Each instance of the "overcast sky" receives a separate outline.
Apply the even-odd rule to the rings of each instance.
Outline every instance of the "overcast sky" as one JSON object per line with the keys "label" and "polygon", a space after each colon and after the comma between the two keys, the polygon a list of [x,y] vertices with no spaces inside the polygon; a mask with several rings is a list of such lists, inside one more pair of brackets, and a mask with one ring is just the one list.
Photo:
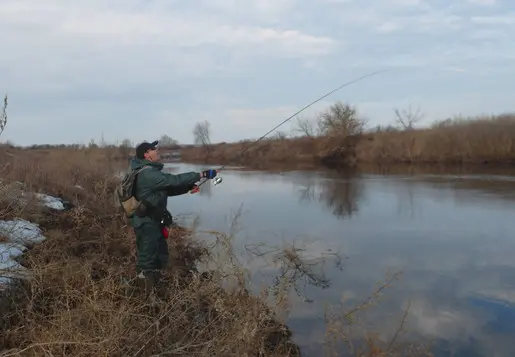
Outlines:
{"label": "overcast sky", "polygon": [[388,124],[394,120],[393,107],[419,106],[425,115],[424,123],[456,114],[497,113],[514,109],[515,79],[515,4],[506,0],[222,0],[86,0],[0,0],[0,92],[10,94],[10,121],[2,139],[22,145],[37,143],[86,143],[92,138],[115,142],[127,138],[134,141],[151,140],[166,133],[183,143],[193,142],[192,128],[198,119],[212,122],[212,141],[230,141],[259,137],[298,109],[337,86],[371,71],[390,69],[337,92],[305,114],[313,115],[338,99],[354,104],[371,125]]}

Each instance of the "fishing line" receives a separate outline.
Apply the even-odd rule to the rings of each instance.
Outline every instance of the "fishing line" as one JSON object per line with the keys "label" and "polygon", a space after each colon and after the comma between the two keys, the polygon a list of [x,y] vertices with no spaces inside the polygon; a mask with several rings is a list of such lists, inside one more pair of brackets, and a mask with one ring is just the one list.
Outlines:
{"label": "fishing line", "polygon": [[[384,69],[368,73],[345,83],[330,91],[306,105],[294,113],[263,135],[258,139],[253,142],[231,159],[227,162],[229,163],[233,160],[247,151],[253,146],[259,142],[275,130],[289,121],[293,118],[301,113],[313,105],[325,98],[329,96],[337,91],[350,85],[365,79],[376,75],[380,73],[388,71],[388,69]],[[214,185],[220,184],[224,180],[219,176],[213,180]],[[222,170],[228,164],[224,164],[217,170]],[[204,180],[203,182],[199,183],[198,188],[203,184],[209,180]]]}

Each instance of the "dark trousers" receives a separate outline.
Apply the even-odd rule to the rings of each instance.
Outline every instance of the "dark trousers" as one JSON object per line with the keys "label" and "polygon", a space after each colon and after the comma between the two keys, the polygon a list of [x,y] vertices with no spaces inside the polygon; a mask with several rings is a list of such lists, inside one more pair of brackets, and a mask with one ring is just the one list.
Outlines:
{"label": "dark trousers", "polygon": [[136,265],[137,275],[141,272],[160,271],[164,270],[168,261],[168,245],[165,238],[162,233],[162,229],[159,223],[150,222],[142,224],[139,228],[135,228],[137,255],[137,260]]}

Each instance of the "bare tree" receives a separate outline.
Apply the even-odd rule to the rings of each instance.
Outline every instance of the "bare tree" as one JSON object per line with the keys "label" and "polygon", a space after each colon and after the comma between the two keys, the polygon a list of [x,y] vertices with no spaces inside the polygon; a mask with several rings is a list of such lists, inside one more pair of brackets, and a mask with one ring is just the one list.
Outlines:
{"label": "bare tree", "polygon": [[126,138],[126,139],[123,140],[120,146],[126,148],[130,148],[134,145],[133,144],[131,140]]}
{"label": "bare tree", "polygon": [[423,114],[418,106],[416,110],[413,110],[411,105],[411,103],[407,109],[401,111],[397,108],[394,109],[397,123],[404,130],[413,130],[415,124],[419,122],[423,118]]}
{"label": "bare tree", "polygon": [[210,124],[207,120],[202,122],[197,122],[193,130],[194,137],[194,141],[196,145],[201,145],[205,147],[209,146],[211,144],[210,137]]}
{"label": "bare tree", "polygon": [[4,102],[1,113],[0,114],[0,135],[2,134],[4,130],[7,123],[7,112],[8,100],[7,93],[4,98]]}
{"label": "bare tree", "polygon": [[124,139],[120,145],[119,148],[119,153],[122,158],[128,158],[130,154],[133,144],[130,139]]}
{"label": "bare tree", "polygon": [[288,134],[284,131],[277,130],[273,135],[271,135],[264,140],[268,140],[271,141],[276,140],[284,140],[288,138]]}
{"label": "bare tree", "polygon": [[159,140],[159,143],[161,147],[174,147],[178,145],[178,141],[165,134],[164,136],[163,134]]}
{"label": "bare tree", "polygon": [[88,148],[93,149],[95,149],[99,147],[98,143],[97,145],[94,139],[92,138],[88,144]]}
{"label": "bare tree", "polygon": [[312,137],[316,136],[316,132],[315,123],[312,121],[306,118],[298,118],[297,121],[297,126],[296,131],[301,133],[303,135],[308,137]]}

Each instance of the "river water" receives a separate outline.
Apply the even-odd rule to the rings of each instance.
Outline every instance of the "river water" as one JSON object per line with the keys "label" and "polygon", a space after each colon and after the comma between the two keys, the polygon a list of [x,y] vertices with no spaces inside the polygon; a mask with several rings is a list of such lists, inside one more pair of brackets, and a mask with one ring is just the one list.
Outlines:
{"label": "river water", "polygon": [[[367,329],[385,339],[390,338],[397,328],[404,312],[409,307],[404,325],[405,337],[432,343],[432,350],[436,356],[515,356],[515,343],[511,342],[515,328],[515,176],[503,175],[410,174],[342,173],[315,171],[264,172],[233,169],[222,172],[223,182],[219,186],[203,185],[201,194],[174,197],[169,199],[169,210],[181,220],[189,220],[198,215],[201,229],[230,231],[231,215],[241,209],[235,243],[240,251],[251,252],[268,250],[294,243],[309,258],[326,256],[325,275],[328,287],[299,283],[299,294],[293,294],[288,324],[306,355],[320,355],[325,331],[324,304],[339,304],[344,299],[346,308],[365,300],[389,272],[402,271],[402,275],[383,294],[382,301],[363,316]],[[265,256],[246,261],[257,282],[271,282],[278,267]],[[202,167],[190,164],[174,163],[165,165],[170,172],[199,171]],[[312,266],[319,273],[320,267]]]}

